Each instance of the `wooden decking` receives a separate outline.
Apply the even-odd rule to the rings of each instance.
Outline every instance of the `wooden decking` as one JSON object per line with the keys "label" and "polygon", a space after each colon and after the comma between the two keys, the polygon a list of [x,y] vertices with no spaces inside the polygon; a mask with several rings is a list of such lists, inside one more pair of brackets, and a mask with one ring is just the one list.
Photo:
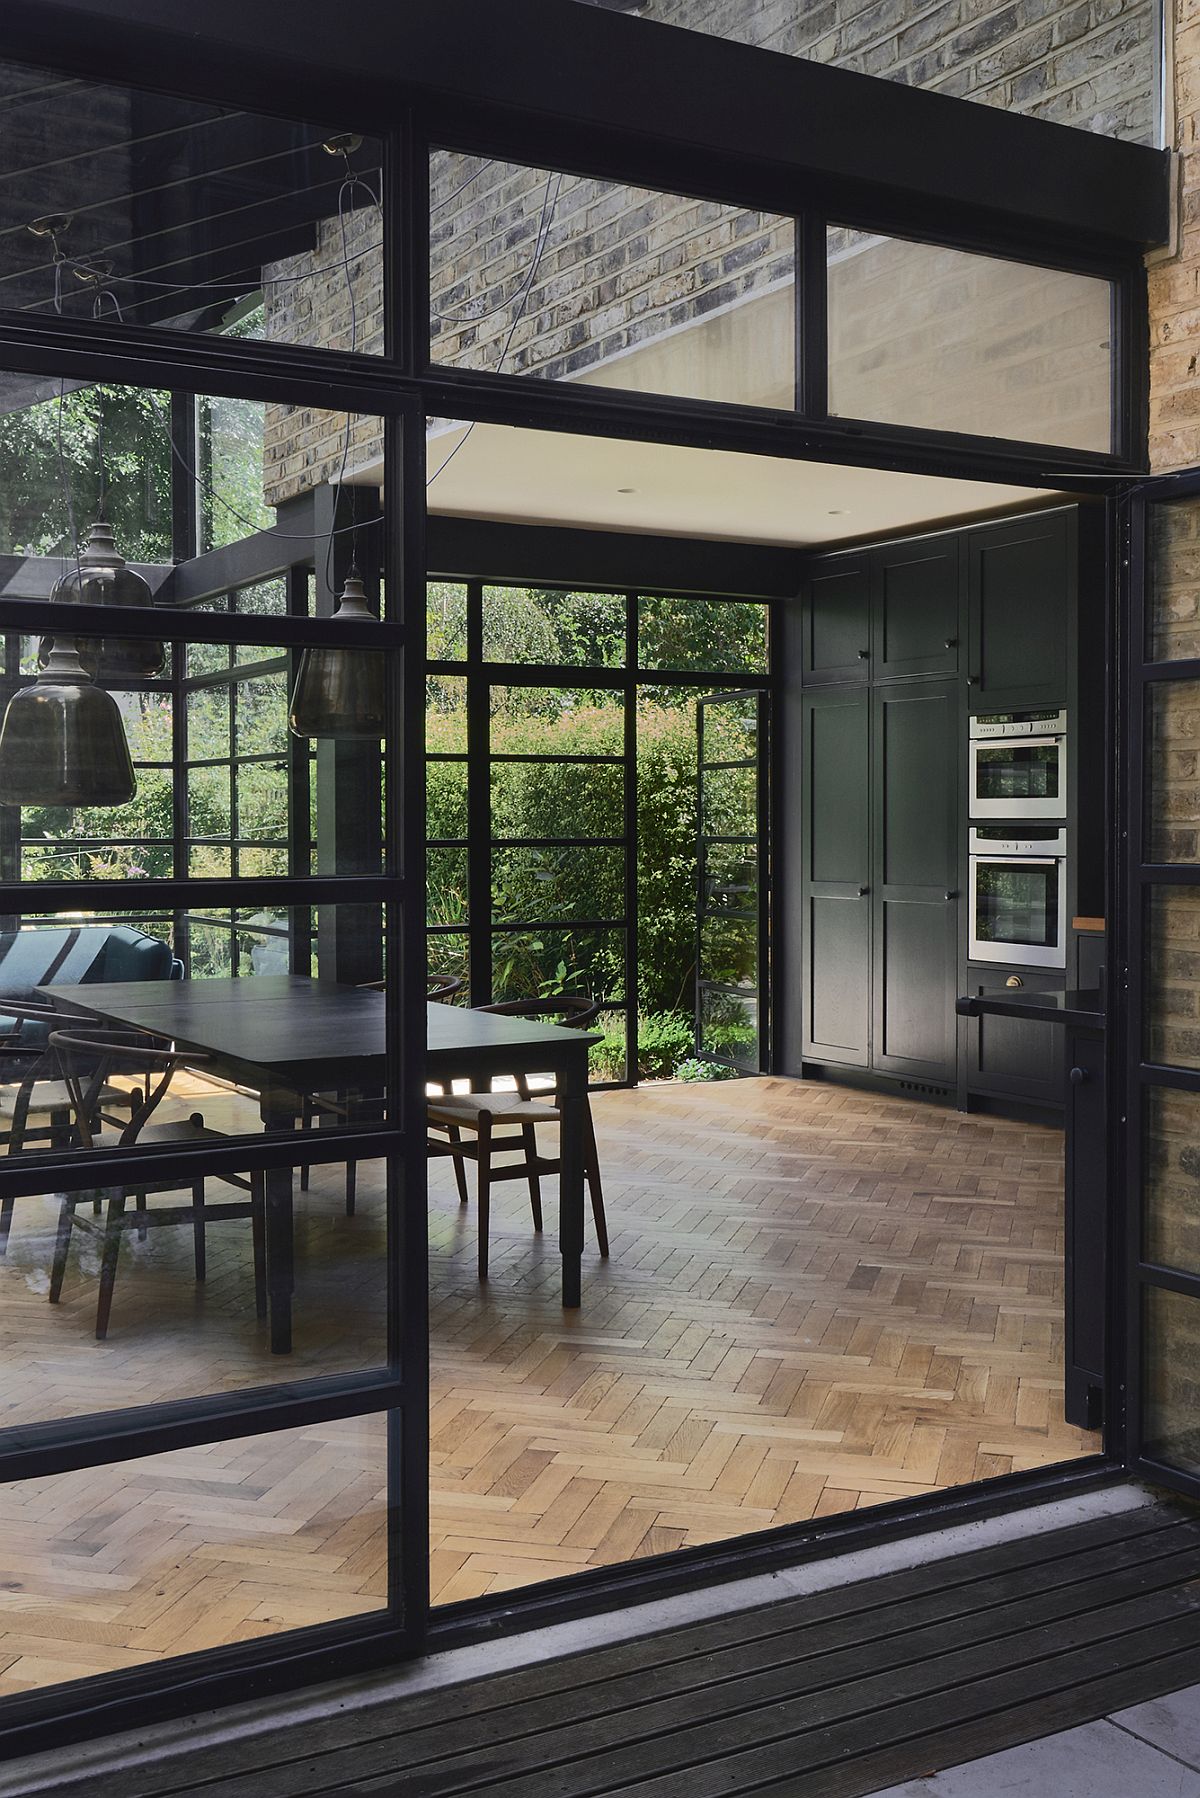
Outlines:
{"label": "wooden decking", "polygon": [[[552,1228],[535,1238],[521,1185],[502,1185],[493,1206],[491,1277],[485,1289],[475,1279],[474,1207],[459,1207],[448,1167],[434,1165],[432,1198],[432,1566],[438,1603],[1081,1455],[1098,1444],[1061,1422],[1061,1137],[1051,1130],[970,1117],[832,1087],[762,1080],[600,1095],[595,1102],[612,1241],[612,1259],[601,1264],[589,1239],[581,1310],[564,1314]],[[384,1450],[380,1425],[366,1421],[249,1439],[0,1489],[0,1694],[377,1608],[384,1600]],[[314,1170],[312,1192],[297,1197],[296,1348],[274,1358],[254,1309],[248,1225],[213,1226],[206,1287],[194,1283],[189,1229],[159,1230],[125,1247],[108,1341],[95,1343],[96,1243],[75,1250],[61,1306],[45,1299],[57,1199],[20,1201],[7,1260],[0,1264],[0,1416],[13,1423],[377,1365],[384,1345],[383,1207],[378,1169],[360,1171],[358,1215],[345,1217],[342,1171]],[[233,1128],[244,1099],[208,1094],[203,1111],[218,1128]]]}
{"label": "wooden decking", "polygon": [[[212,1718],[203,1734],[149,1764],[93,1757],[83,1780],[47,1763],[46,1782],[21,1783],[21,1790],[105,1798],[410,1798],[741,1798],[853,1798],[1133,1705],[1194,1682],[1200,1641],[1200,1524],[1177,1506],[1152,1505],[865,1580],[428,1691],[347,1704],[346,1688],[306,1695],[306,1714],[236,1733],[237,1715]],[[1194,1774],[1163,1756],[1162,1793],[1192,1793]]]}

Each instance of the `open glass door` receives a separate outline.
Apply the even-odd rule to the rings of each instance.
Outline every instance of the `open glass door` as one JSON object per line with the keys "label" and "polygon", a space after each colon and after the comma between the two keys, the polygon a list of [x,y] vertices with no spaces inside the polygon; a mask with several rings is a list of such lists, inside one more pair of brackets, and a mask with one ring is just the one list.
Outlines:
{"label": "open glass door", "polygon": [[696,1056],[748,1073],[758,1073],[766,1062],[766,1034],[764,960],[766,941],[766,863],[764,838],[766,758],[765,695],[752,690],[703,695],[697,703],[698,773]]}
{"label": "open glass door", "polygon": [[1128,1246],[1129,1442],[1135,1464],[1156,1481],[1200,1497],[1200,471],[1146,484],[1134,494],[1130,511],[1131,598],[1128,649],[1125,915],[1126,940],[1113,972],[1127,971],[1128,1004],[1109,1007],[1127,1034],[1118,1045],[1127,1073],[1126,1146],[1129,1233]]}

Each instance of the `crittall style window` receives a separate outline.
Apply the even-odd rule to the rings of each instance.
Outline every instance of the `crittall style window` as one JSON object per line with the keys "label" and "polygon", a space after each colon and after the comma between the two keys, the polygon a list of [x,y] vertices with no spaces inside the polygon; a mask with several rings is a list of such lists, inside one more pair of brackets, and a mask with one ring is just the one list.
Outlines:
{"label": "crittall style window", "polygon": [[[722,49],[699,33],[651,34],[637,57],[637,22],[562,4],[559,42],[466,0],[471,29],[453,36],[433,0],[369,9],[361,30],[302,0],[282,56],[278,20],[198,4],[187,28],[88,0],[11,5],[0,69],[0,1207],[0,1582],[77,1652],[48,1664],[18,1631],[0,1673],[0,1740],[22,1744],[243,1693],[251,1676],[279,1685],[412,1654],[429,1639],[427,1104],[461,1073],[429,974],[461,978],[456,1027],[483,1030],[478,1004],[586,994],[600,1006],[590,1079],[618,1086],[695,1059],[728,1072],[770,1071],[781,958],[770,936],[768,827],[783,730],[770,608],[790,587],[738,582],[735,556],[794,542],[753,529],[756,466],[888,473],[955,483],[1011,482],[1007,494],[1115,493],[1143,453],[1142,251],[1157,226],[1148,151],[1071,134],[1038,198],[1021,186],[1038,127],[977,108],[953,144],[889,126],[898,161],[864,168],[871,108],[802,107],[797,86],[830,72],[767,58],[757,80],[720,81]],[[665,529],[611,462],[586,519],[564,511],[556,462],[620,440],[683,452],[686,537],[727,538],[717,574],[629,576],[425,551],[425,522],[524,523],[646,536]],[[1196,1273],[1168,1205],[1145,1273],[1149,1343],[1187,1341]],[[1185,1134],[1196,1047],[1168,1015],[1181,987],[1173,967],[1154,1016],[1153,1129]],[[1179,958],[1188,930],[1185,844],[1150,870],[1149,933]],[[1153,682],[1168,773],[1196,666]],[[1197,1466],[1166,1388],[1153,1399],[1164,1460]],[[580,1315],[578,1217],[560,1232],[565,1325]],[[563,1127],[585,1116],[582,1056],[557,1093]],[[705,489],[695,458],[728,451],[733,491]],[[582,1149],[562,1147],[561,1186],[581,1186]],[[888,87],[905,119],[930,99]]]}

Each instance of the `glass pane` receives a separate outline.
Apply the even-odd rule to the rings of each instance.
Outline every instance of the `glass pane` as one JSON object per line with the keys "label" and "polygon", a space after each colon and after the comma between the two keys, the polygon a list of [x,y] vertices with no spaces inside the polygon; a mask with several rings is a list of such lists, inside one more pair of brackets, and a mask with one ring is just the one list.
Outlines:
{"label": "glass pane", "polygon": [[757,757],[758,745],[758,695],[752,694],[744,697],[725,699],[701,705],[698,714],[703,730],[703,756],[706,766],[721,764],[754,763]]}
{"label": "glass pane", "polygon": [[[139,1146],[191,1139],[199,1128],[218,1138],[309,1130],[324,1122],[374,1124],[384,1116],[385,1004],[382,992],[360,989],[384,975],[385,946],[382,907],[360,903],[321,907],[195,908],[184,915],[70,913],[9,918],[0,936],[0,1002],[15,1009],[49,1007],[62,1014],[60,1029],[88,1044],[67,1054],[77,1062],[85,1096],[63,1094],[61,1083],[71,1070],[49,1038],[55,1024],[35,1015],[0,1037],[0,1134],[9,1155],[56,1147],[74,1149],[85,1159],[92,1145],[111,1147],[136,1116]],[[153,1113],[143,1116],[131,1097],[141,1067],[163,1091]],[[115,1094],[111,1106],[86,1098],[94,1078]]]}
{"label": "glass pane", "polygon": [[1158,682],[1146,688],[1145,794],[1146,860],[1162,863],[1195,863],[1200,861],[1200,780],[1197,773],[1198,742],[1200,738],[1200,682]]}
{"label": "glass pane", "polygon": [[835,415],[913,427],[1039,442],[1103,452],[1112,450],[1112,289],[1106,280],[832,226],[828,233],[829,405]]}
{"label": "glass pane", "polygon": [[615,1002],[624,999],[625,932],[621,930],[598,931],[551,929],[521,932],[495,932],[493,939],[493,984],[495,1000],[542,998],[564,993],[588,995],[592,998]]}
{"label": "glass pane", "polygon": [[467,651],[467,590],[466,585],[432,581],[427,584],[427,656],[431,661],[447,660],[460,661],[465,659]]}
{"label": "glass pane", "polygon": [[757,827],[758,775],[757,766],[746,766],[707,768],[703,776],[703,794],[704,812],[701,826],[708,836],[755,836]]}
{"label": "glass pane", "polygon": [[700,962],[702,979],[727,986],[753,988],[757,986],[758,923],[756,918],[718,913],[711,913],[702,920],[700,934]]}
{"label": "glass pane", "polygon": [[431,353],[434,364],[579,381],[642,392],[791,409],[794,404],[794,225],[790,218],[441,150],[431,157]]}
{"label": "glass pane", "polygon": [[1156,661],[1200,657],[1200,496],[1168,502],[1155,502],[1149,509],[1146,658]]}
{"label": "glass pane", "polygon": [[468,851],[464,848],[430,848],[427,853],[427,922],[431,925],[450,925],[466,923],[468,915]]}
{"label": "glass pane", "polygon": [[702,986],[700,993],[699,1048],[701,1053],[719,1060],[746,1066],[758,1066],[757,999],[749,994],[734,994]]}
{"label": "glass pane", "polygon": [[4,1639],[4,1693],[16,1693],[258,1637],[271,1637],[318,1622],[386,1609],[387,1456],[385,1418],[371,1416],[246,1437],[0,1487],[0,1522],[10,1542],[20,1538],[21,1607],[10,1611]]}
{"label": "glass pane", "polygon": [[767,672],[767,606],[753,602],[642,596],[638,602],[638,663],[641,668],[702,672]]}
{"label": "glass pane", "polygon": [[617,668],[625,665],[626,633],[626,602],[623,595],[512,587],[485,587],[483,591],[483,651],[485,659],[499,662],[570,665]]}
{"label": "glass pane", "polygon": [[490,688],[490,745],[492,755],[531,755],[553,757],[561,755],[596,755],[618,757],[624,753],[624,697],[619,693],[571,687],[496,686]]}
{"label": "glass pane", "polygon": [[[64,79],[48,71],[7,63],[0,67],[0,97],[10,124],[0,167],[14,228],[6,232],[0,259],[0,306],[44,315],[54,312],[238,337],[380,354],[383,350],[383,224],[379,204],[382,149],[376,140],[345,136],[346,153],[327,154],[330,129],[108,84]],[[37,223],[50,213],[66,220],[55,232]]]}
{"label": "glass pane", "polygon": [[710,0],[655,0],[635,6],[624,0],[598,0],[615,11],[917,87],[1136,142],[1159,145],[1160,17],[1151,0],[1129,0],[1085,19],[1065,0],[1032,14],[1023,8],[917,13],[911,9],[884,16],[862,4],[844,6],[834,15],[806,0],[750,0],[715,7]]}
{"label": "glass pane", "polygon": [[694,990],[696,953],[697,837],[698,822],[696,705],[694,689],[638,689],[637,817],[638,949],[640,1003],[644,1014],[675,1014],[684,1019],[690,1039],[693,1032]]}
{"label": "glass pane", "polygon": [[589,1050],[589,1078],[592,1083],[621,1082],[627,1077],[627,1015],[625,1009],[604,1012],[592,1028],[602,1034],[602,1040]]}
{"label": "glass pane", "polygon": [[1191,1272],[1200,1272],[1200,1094],[1163,1088],[1154,1088],[1144,1091],[1144,1259]]}
{"label": "glass pane", "polygon": [[493,850],[492,859],[493,917],[499,922],[560,922],[591,919],[620,919],[625,913],[625,850],[618,848],[574,846],[567,848]]}
{"label": "glass pane", "polygon": [[[198,1267],[194,1232],[197,1194],[190,1185],[145,1178],[144,1185],[31,1195],[14,1200],[0,1272],[5,1315],[22,1320],[6,1347],[5,1427],[119,1409],[386,1365],[386,1166],[381,1159],[313,1165],[300,1189],[301,1168],[294,1170],[295,1287],[291,1352],[272,1354],[267,1271],[270,1241],[261,1222],[262,1179],[244,1172],[206,1178],[199,1189],[204,1208],[223,1212],[203,1225],[204,1260]],[[232,1120],[237,1096],[194,1088],[190,1103],[202,1103],[207,1126]],[[106,1249],[116,1249],[115,1275],[109,1289],[101,1271]],[[134,1084],[130,1067],[113,1076],[114,1094]],[[354,1192],[355,1216],[346,1216],[347,1191]],[[111,1102],[128,1119],[126,1103]]]}
{"label": "glass pane", "polygon": [[1145,1290],[1144,1394],[1144,1441],[1147,1454],[1190,1473],[1200,1473],[1200,1300],[1165,1290],[1150,1288]]}
{"label": "glass pane", "polygon": [[[439,932],[429,934],[427,956],[430,979],[444,976],[469,981],[469,944],[465,934]],[[455,996],[454,1003],[470,1004],[469,987],[465,987]]]}
{"label": "glass pane", "polygon": [[754,912],[758,904],[758,870],[757,847],[748,845],[707,842],[704,853],[704,903],[711,910]]}
{"label": "glass pane", "polygon": [[1148,897],[1144,1015],[1144,1058],[1155,1064],[1200,1068],[1200,887],[1159,887],[1152,889]]}
{"label": "glass pane", "polygon": [[621,837],[624,833],[624,767],[620,762],[570,763],[548,760],[536,762],[492,763],[491,776],[492,833],[494,838],[580,839]]}
{"label": "glass pane", "polygon": [[431,754],[465,754],[468,746],[467,727],[467,684],[465,676],[430,675],[426,680],[426,749]]}
{"label": "glass pane", "polygon": [[426,765],[426,828],[430,841],[464,839],[467,835],[467,807],[468,773],[466,762],[429,761]]}
{"label": "glass pane", "polygon": [[1059,862],[1040,867],[1033,861],[979,859],[975,871],[975,936],[979,943],[1002,944],[1018,947],[1049,948],[1057,946]]}

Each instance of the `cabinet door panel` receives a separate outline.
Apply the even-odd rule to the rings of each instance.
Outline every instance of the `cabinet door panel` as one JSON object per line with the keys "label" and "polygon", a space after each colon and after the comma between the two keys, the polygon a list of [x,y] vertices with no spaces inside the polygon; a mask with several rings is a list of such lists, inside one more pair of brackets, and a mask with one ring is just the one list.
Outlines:
{"label": "cabinet door panel", "polygon": [[869,1056],[871,953],[870,906],[869,700],[866,688],[832,688],[804,694],[802,763],[803,781],[803,1054],[811,1058],[864,1067]]}
{"label": "cabinet door panel", "polygon": [[870,560],[864,556],[817,563],[807,580],[804,607],[804,682],[811,685],[862,681],[867,677],[870,657]]}
{"label": "cabinet door panel", "polygon": [[807,911],[808,935],[808,1019],[806,1053],[816,1058],[861,1066],[867,1064],[870,1005],[870,909],[867,897],[811,895]]}
{"label": "cabinet door panel", "polygon": [[[967,1085],[970,1092],[999,1097],[1014,1097],[1049,1103],[1061,1103],[1063,1088],[1061,1029],[1055,1024],[990,1015],[969,1020],[966,1029]],[[968,970],[967,992],[976,995],[1003,987],[1010,972],[1007,968],[976,965]],[[1066,980],[1061,973],[1030,970],[1019,973],[1023,986],[1033,992],[1062,990]]]}
{"label": "cabinet door panel", "polygon": [[954,1006],[958,901],[954,886],[957,866],[957,774],[959,721],[956,681],[922,681],[879,689],[873,694],[874,852],[874,1000],[872,1066],[883,1071],[950,1084],[954,1078],[956,1031]]}
{"label": "cabinet door panel", "polygon": [[1070,565],[1067,515],[1057,513],[1043,516],[1036,515],[972,535],[968,547],[969,703],[971,711],[1057,708],[1066,703]]}
{"label": "cabinet door panel", "polygon": [[954,537],[951,541],[879,550],[874,555],[872,591],[873,605],[872,675],[877,679],[956,673],[958,667],[962,540]]}

